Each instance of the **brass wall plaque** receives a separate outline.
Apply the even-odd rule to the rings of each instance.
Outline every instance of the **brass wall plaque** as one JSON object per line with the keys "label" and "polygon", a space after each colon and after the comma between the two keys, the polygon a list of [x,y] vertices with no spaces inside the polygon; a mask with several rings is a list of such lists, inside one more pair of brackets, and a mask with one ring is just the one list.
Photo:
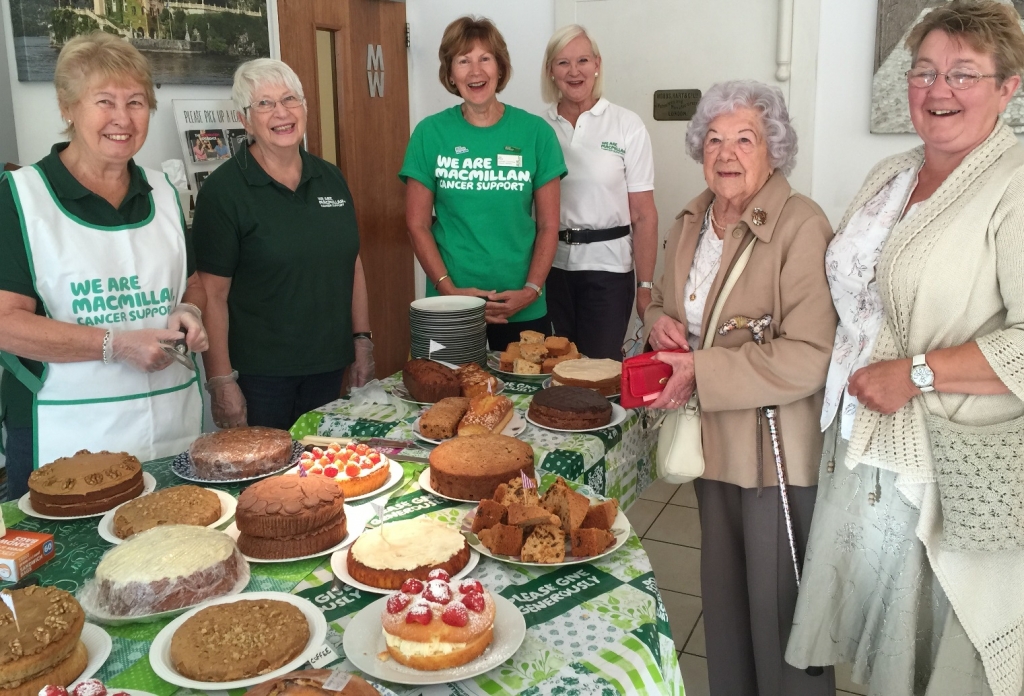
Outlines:
{"label": "brass wall plaque", "polygon": [[654,119],[658,121],[687,121],[692,119],[701,96],[701,91],[696,89],[685,89],[681,90],[658,90],[654,92],[654,106],[653,111]]}

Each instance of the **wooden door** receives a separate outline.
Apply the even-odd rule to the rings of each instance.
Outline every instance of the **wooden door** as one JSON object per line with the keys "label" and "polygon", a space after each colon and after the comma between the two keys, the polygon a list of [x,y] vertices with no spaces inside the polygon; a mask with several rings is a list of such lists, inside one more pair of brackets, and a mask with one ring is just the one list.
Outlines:
{"label": "wooden door", "polygon": [[375,0],[278,0],[278,10],[282,59],[294,69],[302,81],[308,106],[307,147],[310,152],[336,163],[345,175],[353,195],[360,232],[361,256],[366,274],[378,377],[388,376],[403,367],[409,352],[408,304],[414,299],[413,254],[405,226],[404,187],[397,177],[409,138],[409,105],[404,3]]}

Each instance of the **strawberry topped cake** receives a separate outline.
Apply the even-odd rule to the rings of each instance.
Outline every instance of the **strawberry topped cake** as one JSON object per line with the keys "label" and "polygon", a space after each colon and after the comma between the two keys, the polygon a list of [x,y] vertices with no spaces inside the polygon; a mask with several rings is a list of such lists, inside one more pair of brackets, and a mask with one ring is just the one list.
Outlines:
{"label": "strawberry topped cake", "polygon": [[285,473],[309,476],[322,476],[334,479],[341,488],[347,499],[377,490],[387,482],[390,476],[390,460],[380,452],[363,444],[351,443],[345,446],[332,442],[327,448],[316,447],[302,453],[298,465]]}
{"label": "strawberry topped cake", "polygon": [[400,591],[389,596],[382,614],[382,626],[388,652],[399,663],[419,670],[440,670],[464,665],[482,654],[493,639],[493,628],[496,611],[493,598],[478,580],[468,579],[453,582],[447,572],[438,568],[430,573],[426,582],[411,577],[403,583]]}

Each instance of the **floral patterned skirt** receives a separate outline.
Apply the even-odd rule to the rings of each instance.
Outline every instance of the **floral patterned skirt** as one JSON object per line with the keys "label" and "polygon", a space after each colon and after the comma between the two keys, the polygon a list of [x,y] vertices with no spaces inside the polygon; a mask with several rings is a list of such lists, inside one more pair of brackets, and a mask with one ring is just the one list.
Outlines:
{"label": "floral patterned skirt", "polygon": [[816,505],[803,568],[799,598],[785,660],[798,667],[851,663],[853,681],[867,685],[872,696],[991,696],[981,659],[959,622],[931,568],[924,547],[914,533],[920,512],[896,490],[894,473],[861,464],[851,471],[843,463],[847,443],[840,439],[832,473],[829,466],[831,443],[835,441],[833,427],[826,435],[826,453],[822,459]]}

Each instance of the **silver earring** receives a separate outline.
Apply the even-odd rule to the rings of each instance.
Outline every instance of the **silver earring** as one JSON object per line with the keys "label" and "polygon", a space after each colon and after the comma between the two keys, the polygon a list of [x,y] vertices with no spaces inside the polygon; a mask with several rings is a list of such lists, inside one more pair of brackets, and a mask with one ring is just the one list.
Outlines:
{"label": "silver earring", "polygon": [[599,72],[597,71],[595,71],[595,76],[596,78],[599,74]]}

